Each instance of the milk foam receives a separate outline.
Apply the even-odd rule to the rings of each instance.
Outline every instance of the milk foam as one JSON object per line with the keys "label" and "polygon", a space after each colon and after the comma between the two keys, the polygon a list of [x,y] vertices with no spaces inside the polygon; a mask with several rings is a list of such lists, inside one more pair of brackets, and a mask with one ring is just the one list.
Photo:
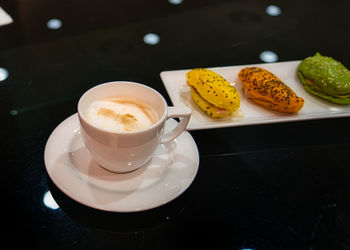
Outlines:
{"label": "milk foam", "polygon": [[89,122],[93,125],[99,128],[113,132],[129,132],[146,128],[152,126],[158,119],[158,115],[156,111],[151,107],[147,104],[131,98],[125,97],[118,97],[95,101],[91,103],[86,112],[86,117]]}

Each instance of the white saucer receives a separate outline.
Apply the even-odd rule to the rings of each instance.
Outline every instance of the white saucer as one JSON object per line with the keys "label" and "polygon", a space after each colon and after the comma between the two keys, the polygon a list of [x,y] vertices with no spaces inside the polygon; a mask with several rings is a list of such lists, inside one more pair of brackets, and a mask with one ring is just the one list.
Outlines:
{"label": "white saucer", "polygon": [[[48,174],[57,187],[67,195],[78,202],[90,207],[107,211],[122,212],[130,212],[146,210],[162,205],[174,199],[180,195],[189,187],[196,176],[199,164],[199,155],[197,147],[191,135],[186,130],[176,139],[171,144],[161,145],[160,144],[149,163],[137,170],[130,173],[122,174],[118,174],[110,172],[102,168],[92,159],[84,145],[80,135],[78,115],[74,114],[65,120],[53,131],[46,144],[44,156],[45,163]],[[175,127],[177,123],[174,119],[169,119],[165,128],[165,132]]]}

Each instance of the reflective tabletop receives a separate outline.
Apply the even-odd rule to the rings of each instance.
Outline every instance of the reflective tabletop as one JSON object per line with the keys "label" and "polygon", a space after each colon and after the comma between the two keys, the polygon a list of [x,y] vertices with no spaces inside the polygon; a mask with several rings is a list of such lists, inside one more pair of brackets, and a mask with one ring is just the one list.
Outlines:
{"label": "reflective tabletop", "polygon": [[[171,199],[150,209],[134,212],[105,211],[79,201],[57,185],[47,172],[44,155],[48,139],[57,126],[77,112],[77,104],[82,94],[98,84],[114,81],[132,81],[150,86],[162,95],[169,105],[173,105],[171,97],[160,76],[161,72],[179,70],[296,61],[312,56],[317,52],[334,58],[350,68],[349,0],[278,1],[182,0],[119,1],[115,0],[87,1],[1,0],[0,5],[0,127],[2,170],[3,244],[9,244],[10,248],[57,249],[253,249],[350,249],[350,176],[349,159],[350,147],[350,116],[313,118],[314,119],[188,130],[189,138],[193,138],[199,153],[199,166],[191,185]],[[159,194],[149,191],[143,199],[153,199]]]}

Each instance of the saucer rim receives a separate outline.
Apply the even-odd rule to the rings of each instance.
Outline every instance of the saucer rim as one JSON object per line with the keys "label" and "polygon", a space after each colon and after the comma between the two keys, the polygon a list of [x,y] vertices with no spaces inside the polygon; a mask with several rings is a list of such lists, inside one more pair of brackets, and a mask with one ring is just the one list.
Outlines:
{"label": "saucer rim", "polygon": [[[181,191],[174,194],[169,193],[169,198],[163,201],[157,202],[153,202],[152,205],[141,207],[140,206],[127,208],[118,208],[117,206],[112,208],[109,206],[104,206],[100,204],[94,204],[90,203],[87,199],[77,197],[76,195],[68,190],[63,186],[59,183],[59,179],[54,174],[51,170],[49,165],[48,152],[50,148],[55,144],[55,140],[56,133],[61,130],[68,129],[64,127],[72,124],[69,123],[72,123],[74,128],[70,129],[69,135],[67,140],[65,143],[68,149],[71,138],[76,130],[79,129],[79,124],[78,115],[79,114],[75,113],[64,120],[53,130],[49,137],[45,146],[44,155],[45,168],[48,175],[54,184],[66,195],[73,200],[88,207],[104,211],[113,212],[138,212],[152,209],[167,204],[181,195],[191,186],[198,173],[200,157],[199,156],[199,152],[196,144],[193,138],[190,133],[186,129],[176,140],[177,144],[176,149],[181,151],[181,143],[185,143],[180,141],[181,137],[186,141],[192,144],[193,148],[193,166],[190,167],[196,168],[191,172],[194,175],[189,176],[189,181],[181,187]],[[174,124],[178,122],[173,119],[170,119],[167,121]],[[88,185],[90,187],[94,185],[85,182],[87,187]],[[176,162],[175,161],[172,166],[173,169]],[[171,174],[173,172],[171,171],[165,175]],[[69,162],[73,165],[75,163]],[[140,189],[139,192],[143,192]],[[68,151],[65,152],[68,154]],[[83,180],[79,180],[83,182]],[[136,192],[139,190],[135,190]]]}

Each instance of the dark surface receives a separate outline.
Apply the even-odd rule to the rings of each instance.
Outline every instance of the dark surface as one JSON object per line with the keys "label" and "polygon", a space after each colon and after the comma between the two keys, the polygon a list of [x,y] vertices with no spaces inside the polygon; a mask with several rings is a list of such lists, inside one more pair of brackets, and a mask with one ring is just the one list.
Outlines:
{"label": "dark surface", "polygon": [[[8,69],[9,77],[0,83],[0,126],[2,173],[2,244],[25,249],[291,249],[350,249],[350,132],[350,118],[330,119],[196,131],[191,131],[200,152],[200,165],[197,177],[187,191],[177,199],[161,207],[144,212],[123,214],[99,211],[80,204],[66,196],[51,181],[46,172],[43,157],[45,144],[53,129],[62,121],[76,111],[77,102],[81,94],[94,85],[112,80],[128,80],[144,83],[158,90],[172,104],[159,76],[160,71],[201,67],[208,67],[260,63],[259,54],[266,49],[277,53],[280,61],[300,60],[317,52],[334,57],[350,68],[349,1],[219,1],[215,0],[195,1],[185,0],[179,5],[173,5],[164,0],[140,1],[87,1],[1,0],[0,5],[14,18],[14,23],[0,27],[0,67]],[[43,196],[49,189],[60,208],[53,210],[44,205]],[[152,45],[143,44],[143,36],[151,32],[160,35],[160,44]],[[60,18],[63,24],[62,29],[52,30],[46,28],[46,21],[52,18]],[[264,9],[270,4],[278,5],[283,12],[278,16],[268,16]]]}

